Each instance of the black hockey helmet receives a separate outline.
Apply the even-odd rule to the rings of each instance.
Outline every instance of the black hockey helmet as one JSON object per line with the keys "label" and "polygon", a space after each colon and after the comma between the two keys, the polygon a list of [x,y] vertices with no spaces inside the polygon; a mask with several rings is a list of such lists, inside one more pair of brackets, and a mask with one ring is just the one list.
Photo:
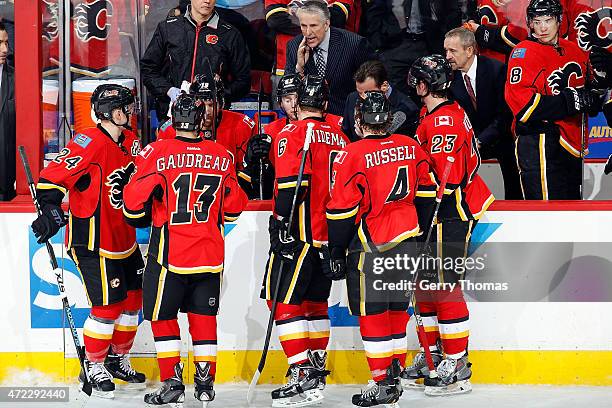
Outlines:
{"label": "black hockey helmet", "polygon": [[277,100],[280,105],[281,97],[295,93],[296,95],[298,92],[302,81],[301,77],[297,74],[287,74],[282,76],[278,84],[277,91]]}
{"label": "black hockey helmet", "polygon": [[329,88],[327,82],[323,77],[315,75],[307,75],[302,82],[298,91],[298,105],[302,107],[309,107],[321,110],[323,111],[329,98]]}
{"label": "black hockey helmet", "polygon": [[365,98],[358,98],[357,103],[358,111],[364,124],[373,125],[379,125],[387,123],[391,115],[390,103],[385,95],[382,91],[367,91],[365,94]]}
{"label": "black hockey helmet", "polygon": [[438,92],[447,90],[450,86],[453,78],[453,71],[448,61],[442,55],[434,54],[433,55],[425,56],[418,59],[413,63],[408,73],[407,82],[410,87],[415,88],[421,80],[426,83],[430,92]]}
{"label": "black hockey helmet", "polygon": [[224,94],[224,85],[221,79],[217,78],[212,79],[208,76],[204,74],[196,74],[190,86],[189,93],[196,96],[198,99],[205,100],[211,100],[217,102],[219,109],[223,109],[225,101]]}
{"label": "black hockey helmet", "polygon": [[197,131],[200,129],[202,118],[204,111],[204,104],[193,95],[182,93],[176,100],[172,106],[172,122],[173,126],[176,130],[189,131]]}
{"label": "black hockey helmet", "polygon": [[[129,88],[115,84],[102,84],[95,89],[91,97],[91,103],[95,114],[98,119],[105,120],[112,120],[112,112],[116,109],[120,109],[127,115],[139,113],[138,99],[134,96]],[[114,125],[121,126],[116,124]]]}
{"label": "black hockey helmet", "polygon": [[533,18],[541,16],[552,16],[556,17],[558,22],[562,21],[563,8],[559,0],[530,0],[529,4],[527,8],[526,13],[527,24],[529,27],[529,24]]}

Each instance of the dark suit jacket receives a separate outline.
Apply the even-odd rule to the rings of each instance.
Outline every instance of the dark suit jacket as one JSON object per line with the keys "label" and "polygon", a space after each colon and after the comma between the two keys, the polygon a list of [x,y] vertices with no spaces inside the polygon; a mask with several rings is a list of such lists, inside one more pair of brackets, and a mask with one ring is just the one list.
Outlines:
{"label": "dark suit jacket", "polygon": [[[377,56],[365,38],[346,30],[330,27],[330,37],[325,76],[329,84],[330,90],[330,97],[327,112],[342,116],[347,95],[355,89],[353,77],[354,73],[363,62],[370,60],[377,59]],[[297,50],[303,38],[301,34],[289,41],[286,52],[287,54],[285,70],[285,74],[292,74],[296,72],[295,68],[297,60]],[[304,69],[304,74],[316,74],[316,69],[312,51]]]}
{"label": "dark suit jacket", "polygon": [[14,69],[5,64],[2,73],[2,82],[0,92],[0,201],[11,200],[15,195],[15,191],[14,187],[16,166],[15,117],[14,86]]}
{"label": "dark suit jacket", "polygon": [[[406,120],[394,133],[402,134],[413,137],[417,126],[419,109],[410,98],[395,88],[392,88],[392,92],[389,96],[389,100],[392,113],[399,111],[406,113]],[[357,90],[347,96],[343,118],[342,128],[345,134],[349,137],[351,141],[355,141],[359,139],[354,129],[355,120],[354,115],[354,110],[358,95]]]}
{"label": "dark suit jacket", "polygon": [[492,146],[499,142],[500,138],[509,137],[509,126],[511,119],[511,113],[504,99],[505,74],[506,70],[505,65],[496,60],[482,56],[477,56],[478,62],[476,73],[476,88],[477,110],[474,109],[466,89],[462,71],[454,71],[454,79],[450,88],[451,97],[459,103],[467,113],[477,137],[483,148]]}
{"label": "dark suit jacket", "polygon": [[[424,24],[425,34],[425,40],[430,53],[443,53],[443,42],[445,33],[452,29],[461,25],[461,10],[457,0],[415,0],[419,2],[420,10]],[[402,30],[392,10],[393,6],[393,0],[373,0],[366,12],[367,36],[376,50],[381,50],[394,48],[401,43],[405,30]],[[408,19],[411,13],[413,0],[403,0],[404,16]]]}

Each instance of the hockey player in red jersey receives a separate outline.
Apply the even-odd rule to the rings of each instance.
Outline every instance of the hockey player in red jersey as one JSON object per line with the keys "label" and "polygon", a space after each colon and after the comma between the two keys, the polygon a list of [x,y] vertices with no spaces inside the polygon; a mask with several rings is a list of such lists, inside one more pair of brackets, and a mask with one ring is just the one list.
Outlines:
{"label": "hockey player in red jersey", "polygon": [[[274,209],[269,226],[271,249],[262,286],[261,297],[267,300],[270,305],[281,267],[284,263],[277,300],[278,304],[274,317],[280,341],[289,363],[289,383],[272,392],[273,407],[317,405],[322,399],[327,372],[325,366],[330,327],[327,303],[331,288],[331,280],[324,271],[319,249],[327,240],[327,226],[325,218],[325,206],[329,197],[332,158],[347,145],[348,140],[339,127],[326,123],[323,118],[327,103],[329,90],[324,79],[317,76],[307,76],[299,89],[297,110],[298,120],[285,126],[275,139],[272,148],[276,173],[274,203]],[[303,179],[299,190],[296,223],[291,226],[287,225],[297,181],[303,145],[309,124],[314,126],[304,168]]]}
{"label": "hockey player in red jersey", "polygon": [[62,200],[69,192],[69,213],[65,244],[83,279],[91,309],[90,316],[85,320],[83,333],[86,358],[85,364],[87,377],[96,396],[113,399],[115,386],[112,377],[144,386],[145,376],[131,369],[129,355],[138,325],[138,315],[142,302],[142,271],[144,264],[136,239],[135,229],[124,222],[122,214],[124,188],[135,169],[133,160],[140,150],[140,144],[134,133],[126,129],[135,108],[135,99],[130,89],[117,85],[105,84],[96,88],[91,99],[93,110],[100,123],[97,127],[87,129],[75,136],[41,174],[37,187],[37,195],[42,213],[31,225],[39,243],[49,240],[66,223],[61,206]]}
{"label": "hockey player in red jersey", "polygon": [[[406,358],[406,327],[409,317],[407,311],[409,304],[404,291],[396,295],[388,291],[376,293],[376,282],[386,277],[371,267],[376,264],[374,257],[381,259],[401,254],[415,256],[415,237],[420,234],[419,219],[414,203],[415,195],[435,196],[436,185],[430,170],[428,156],[414,139],[388,133],[392,120],[389,101],[381,91],[368,91],[364,99],[358,98],[355,117],[356,132],[364,138],[349,145],[337,155],[333,165],[331,199],[327,204],[330,268],[335,274],[334,279],[342,279],[346,274],[349,305],[352,314],[359,317],[359,325],[367,359],[373,379],[361,393],[353,396],[352,404],[359,407],[390,406],[398,401],[402,392],[398,377]],[[406,272],[405,280],[411,276]]]}
{"label": "hockey player in red jersey", "polygon": [[199,130],[204,113],[204,104],[194,96],[183,94],[178,97],[172,109],[173,126],[177,129],[176,138],[154,142],[143,149],[136,161],[136,172],[125,190],[124,214],[127,220],[137,226],[152,224],[143,288],[144,292],[143,314],[145,319],[150,321],[156,348],[162,386],[157,391],[144,395],[145,402],[152,405],[183,403],[185,389],[182,379],[183,366],[180,360],[180,334],[177,316],[179,310],[187,313],[189,329],[193,343],[195,368],[194,377],[196,399],[207,403],[215,398],[213,386],[216,371],[217,327],[216,316],[218,311],[221,281],[224,264],[224,222],[236,220],[246,205],[247,197],[237,183],[232,156],[222,145],[201,138]]}
{"label": "hockey player in red jersey", "polygon": [[513,128],[516,136],[516,152],[524,198],[529,200],[580,199],[582,182],[582,159],[587,151],[588,135],[582,135],[582,121],[588,120],[583,114],[597,109],[597,95],[590,89],[586,79],[589,74],[586,56],[576,44],[559,37],[559,26],[562,13],[561,5],[558,0],[532,0],[527,10],[531,34],[530,38],[519,43],[513,51],[509,61],[505,93],[507,102],[514,116]]}
{"label": "hockey player in red jersey", "polygon": [[[189,89],[189,93],[205,103],[206,109],[205,121],[200,130],[204,139],[210,139],[224,146],[230,153],[234,161],[235,170],[241,186],[250,197],[256,197],[256,191],[251,184],[251,178],[244,170],[244,156],[247,144],[252,134],[255,124],[252,119],[243,114],[224,109],[224,89],[223,82],[217,78],[213,80],[204,74],[197,74]],[[157,140],[171,139],[177,135],[172,123],[171,118],[158,129]]]}
{"label": "hockey player in red jersey", "polygon": [[[457,103],[448,100],[447,92],[452,80],[452,68],[442,55],[432,55],[418,59],[409,70],[408,82],[416,91],[425,105],[427,112],[417,129],[416,138],[430,157],[434,173],[440,178],[449,156],[455,159],[450,172],[432,235],[432,241],[436,243],[435,250],[438,259],[465,258],[471,233],[477,221],[494,199],[487,187],[477,173],[480,163],[475,134],[466,113]],[[437,365],[438,379],[426,384],[425,391],[426,395],[443,395],[463,393],[471,390],[470,378],[471,372],[467,354],[469,331],[469,312],[459,285],[451,289],[425,291],[417,287],[415,297],[425,328],[427,341],[434,361]],[[410,383],[429,374],[423,351],[415,356],[412,366],[406,368],[402,373],[403,383]],[[458,282],[462,275],[452,269],[425,270],[420,272],[420,278],[440,282]],[[436,348],[437,340],[441,339],[444,355]]]}

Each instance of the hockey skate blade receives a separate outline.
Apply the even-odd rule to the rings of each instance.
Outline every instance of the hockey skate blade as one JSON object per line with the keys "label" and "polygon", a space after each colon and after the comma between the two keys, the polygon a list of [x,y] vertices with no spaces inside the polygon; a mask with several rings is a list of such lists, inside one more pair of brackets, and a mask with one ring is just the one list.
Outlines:
{"label": "hockey skate blade", "polygon": [[285,407],[295,408],[321,404],[324,398],[323,394],[317,389],[313,389],[303,392],[305,393],[291,397],[273,400],[272,405],[273,408],[287,408]]}
{"label": "hockey skate blade", "polygon": [[159,407],[159,406],[175,408],[183,408],[183,402],[173,402],[175,403],[170,403],[159,405],[152,404],[146,403],[144,404],[148,407]]}
{"label": "hockey skate blade", "polygon": [[140,383],[131,383],[116,379],[115,378],[115,383],[117,387],[116,390],[123,391],[142,391],[146,389],[147,387],[146,382]]}
{"label": "hockey skate blade", "polygon": [[400,378],[400,383],[403,389],[408,390],[420,390],[420,391],[424,390],[425,386],[422,378],[418,379],[408,379]]}
{"label": "hockey skate blade", "polygon": [[93,388],[91,396],[94,397],[104,399],[114,399],[114,391],[98,391],[94,389]]}
{"label": "hockey skate blade", "polygon": [[468,380],[462,380],[444,387],[437,387],[429,386],[425,387],[425,395],[434,397],[443,396],[455,395],[467,393],[471,392],[472,390],[471,382]]}

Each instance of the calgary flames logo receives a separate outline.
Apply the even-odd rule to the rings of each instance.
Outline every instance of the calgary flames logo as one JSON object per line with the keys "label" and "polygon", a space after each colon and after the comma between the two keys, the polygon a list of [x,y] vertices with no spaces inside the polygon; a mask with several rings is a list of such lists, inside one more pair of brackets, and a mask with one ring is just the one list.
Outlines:
{"label": "calgary flames logo", "polygon": [[92,2],[83,2],[74,8],[74,27],[76,35],[82,42],[87,42],[92,39],[105,40],[108,36],[108,29],[109,25],[108,20],[113,14],[113,6],[110,0],[96,0]]}
{"label": "calgary flames logo", "polygon": [[604,7],[592,12],[581,13],[575,20],[575,29],[577,30],[579,46],[584,50],[588,51],[594,46],[605,48],[612,46],[612,7]]}
{"label": "calgary flames logo", "polygon": [[480,24],[483,25],[498,26],[499,20],[496,13],[494,9],[488,5],[484,5],[478,8],[478,14],[480,18]]}
{"label": "calgary flames logo", "polygon": [[131,177],[135,171],[135,164],[132,162],[125,167],[118,168],[109,175],[105,184],[110,187],[109,192],[109,197],[112,208],[119,209],[123,207],[123,192],[124,188],[130,180]]}
{"label": "calgary flames logo", "polygon": [[570,86],[582,86],[582,84],[570,84],[573,75],[575,80],[581,79],[583,76],[582,68],[578,63],[574,62],[569,62],[562,67],[552,72],[547,79],[548,85],[550,87],[552,95],[558,95],[561,91],[561,90]]}
{"label": "calgary flames logo", "polygon": [[43,0],[44,9],[43,11],[42,35],[47,41],[51,42],[58,38],[59,31],[58,27],[59,15],[59,10],[58,6],[57,1],[47,0]]}

